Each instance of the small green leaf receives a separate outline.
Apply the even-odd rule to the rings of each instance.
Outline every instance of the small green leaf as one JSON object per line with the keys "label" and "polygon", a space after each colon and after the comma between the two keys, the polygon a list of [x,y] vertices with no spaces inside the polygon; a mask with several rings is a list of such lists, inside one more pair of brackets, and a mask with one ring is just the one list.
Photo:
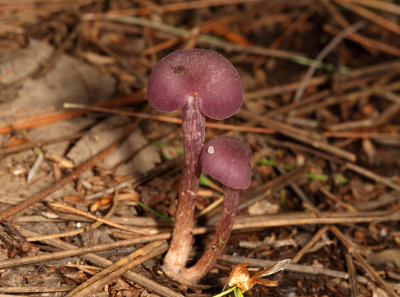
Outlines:
{"label": "small green leaf", "polygon": [[140,201],[137,201],[137,204],[147,211],[164,220],[170,223],[174,223],[174,220],[168,217],[153,209],[147,205]]}
{"label": "small green leaf", "polygon": [[166,144],[158,141],[156,141],[152,143],[154,144],[154,145],[160,148],[168,146]]}
{"label": "small green leaf", "polygon": [[351,181],[343,175],[344,174],[338,173],[334,175],[333,178],[335,185],[340,185],[347,184]]}
{"label": "small green leaf", "polygon": [[38,155],[42,153],[42,149],[41,151],[40,147],[34,147],[34,149],[33,150],[36,155]]}
{"label": "small green leaf", "polygon": [[[293,58],[292,57],[292,61],[299,64],[307,66],[311,66],[315,61],[316,60],[305,57],[297,56]],[[336,69],[335,65],[329,63],[319,62],[316,67],[316,68],[329,71],[333,71]],[[343,67],[339,67],[339,72],[342,73],[346,73],[350,71],[351,70],[347,67],[341,66]]]}
{"label": "small green leaf", "polygon": [[311,179],[319,181],[326,181],[330,178],[327,175],[314,173],[307,173],[306,176],[310,179]]}
{"label": "small green leaf", "polygon": [[286,165],[284,166],[285,170],[290,171],[292,171],[294,169],[293,166],[289,165]]}
{"label": "small green leaf", "polygon": [[200,179],[200,185],[205,186],[209,186],[211,183],[210,179],[206,176],[203,174],[201,174]]}
{"label": "small green leaf", "polygon": [[281,189],[280,194],[280,204],[283,205],[285,204],[286,200],[286,193],[287,193],[285,189]]}
{"label": "small green leaf", "polygon": [[218,294],[213,296],[214,297],[221,297],[226,295],[232,292],[235,292],[236,290],[236,286],[233,287]]}
{"label": "small green leaf", "polygon": [[274,160],[266,159],[259,159],[261,160],[257,160],[256,163],[256,164],[261,165],[265,165],[276,166],[277,164],[278,163]]}
{"label": "small green leaf", "polygon": [[175,147],[176,152],[181,155],[185,154],[184,153],[184,152],[183,148],[177,147]]}

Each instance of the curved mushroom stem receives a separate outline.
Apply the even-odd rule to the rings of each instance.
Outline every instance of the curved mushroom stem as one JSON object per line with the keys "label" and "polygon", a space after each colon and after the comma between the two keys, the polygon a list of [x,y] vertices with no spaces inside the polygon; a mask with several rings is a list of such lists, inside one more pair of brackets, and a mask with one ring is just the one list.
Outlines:
{"label": "curved mushroom stem", "polygon": [[192,235],[194,207],[199,186],[199,180],[201,172],[201,165],[199,160],[202,149],[204,145],[205,123],[205,116],[199,111],[199,98],[195,96],[191,96],[188,100],[182,110],[182,132],[184,151],[184,165],[180,188],[178,203],[175,218],[173,235],[169,249],[164,259],[163,271],[170,277],[174,279],[178,279],[187,262],[192,244]]}
{"label": "curved mushroom stem", "polygon": [[215,263],[218,257],[226,245],[234,223],[237,210],[240,190],[233,189],[224,185],[224,200],[222,214],[214,238],[204,253],[194,266],[184,270],[184,271],[181,275],[182,279],[179,281],[189,284],[196,284],[208,273]]}

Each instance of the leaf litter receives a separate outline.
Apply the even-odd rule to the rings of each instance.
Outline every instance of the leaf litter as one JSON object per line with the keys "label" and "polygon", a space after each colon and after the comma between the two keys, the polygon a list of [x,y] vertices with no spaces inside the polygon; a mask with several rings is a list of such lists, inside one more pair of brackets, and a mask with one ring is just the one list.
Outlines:
{"label": "leaf litter", "polygon": [[[242,196],[234,231],[223,254],[201,286],[185,288],[165,277],[161,271],[162,250],[156,250],[150,260],[95,287],[98,296],[153,296],[213,296],[221,291],[234,264],[249,263],[248,270],[267,267],[283,259],[293,259],[286,269],[270,277],[280,285],[273,288],[256,286],[245,292],[245,296],[399,296],[400,273],[397,259],[400,236],[398,229],[400,153],[399,146],[399,64],[398,4],[372,1],[322,1],[318,8],[309,1],[219,1],[215,3],[199,0],[191,2],[159,1],[117,1],[101,5],[95,1],[50,1],[46,7],[41,1],[3,1],[0,5],[2,15],[0,35],[0,125],[39,115],[53,115],[51,121],[1,133],[2,152],[13,147],[14,152],[0,153],[0,208],[2,220],[0,227],[0,263],[11,260],[13,265],[1,269],[0,294],[32,296],[62,296],[88,280],[94,272],[103,269],[149,242],[168,239],[171,224],[157,219],[157,212],[168,217],[174,215],[181,164],[178,154],[173,151],[165,158],[167,148],[181,149],[179,126],[157,121],[159,114],[148,109],[143,93],[149,73],[157,60],[178,48],[203,47],[219,51],[235,65],[244,81],[245,103],[242,111],[224,123],[232,127],[247,126],[244,131],[207,128],[207,139],[227,133],[247,139],[254,151],[252,186]],[[209,194],[199,197],[195,213],[202,213],[195,228],[194,259],[208,243],[212,224],[218,221],[220,189],[211,182],[201,186]],[[152,115],[153,119],[134,119],[118,114],[118,110],[75,114],[66,119],[58,118],[66,101],[91,106],[103,102],[116,102],[122,98],[124,103],[110,107]],[[71,213],[51,208],[51,201],[64,203],[75,209],[124,226],[144,230],[153,235],[141,236]],[[85,253],[63,258],[62,252],[86,246],[98,247],[99,254]],[[57,259],[26,265],[18,264],[28,257],[50,255],[61,252]],[[76,235],[29,243],[26,238],[62,234],[82,228]],[[342,38],[321,61],[316,58],[336,35]],[[350,35],[339,34],[364,19],[370,21]],[[41,198],[8,216],[8,211],[35,196]],[[39,168],[28,183],[27,178],[35,163]],[[267,128],[275,134],[260,134],[254,128]],[[138,199],[151,207],[155,212],[147,211],[137,203]],[[316,73],[307,82],[304,78],[309,68]],[[99,245],[106,243],[121,247],[111,250]],[[293,99],[296,92],[305,91],[298,100]]]}

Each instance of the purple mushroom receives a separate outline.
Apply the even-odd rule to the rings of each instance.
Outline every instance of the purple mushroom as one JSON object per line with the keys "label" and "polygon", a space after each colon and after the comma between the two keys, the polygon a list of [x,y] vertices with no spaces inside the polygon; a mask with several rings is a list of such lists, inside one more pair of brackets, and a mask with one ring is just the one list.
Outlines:
{"label": "purple mushroom", "polygon": [[203,147],[205,127],[205,116],[218,120],[228,118],[238,111],[243,101],[243,91],[239,75],[231,63],[221,55],[213,51],[202,49],[193,49],[189,50],[178,50],[168,55],[159,61],[154,68],[149,78],[147,92],[149,102],[155,109],[165,112],[172,112],[182,107],[182,130],[184,154],[184,166],[175,218],[175,225],[170,246],[164,260],[163,268],[166,274],[172,278],[177,279],[184,269],[191,249],[194,206],[197,195],[201,170],[199,159]]}
{"label": "purple mushroom", "polygon": [[213,266],[226,244],[231,232],[236,214],[240,190],[248,188],[250,183],[251,173],[251,166],[250,164],[252,152],[248,144],[241,139],[225,136],[222,136],[211,139],[206,143],[201,156],[201,161],[203,172],[208,175],[221,182],[224,186],[224,197],[223,208],[219,224],[216,230],[215,236],[202,256],[194,266],[186,269],[182,275],[183,279],[181,282],[185,282],[189,284],[197,283]]}

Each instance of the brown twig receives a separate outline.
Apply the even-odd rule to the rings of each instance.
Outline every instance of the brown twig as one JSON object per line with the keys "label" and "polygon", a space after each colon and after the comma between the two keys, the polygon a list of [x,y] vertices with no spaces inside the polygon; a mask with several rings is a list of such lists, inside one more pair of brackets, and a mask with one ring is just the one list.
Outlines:
{"label": "brown twig", "polygon": [[68,285],[64,286],[51,287],[43,286],[35,286],[15,287],[0,287],[0,293],[50,293],[63,292],[67,292],[74,288],[74,286]]}
{"label": "brown twig", "polygon": [[383,221],[396,221],[400,220],[400,212],[375,212],[353,213],[332,213],[320,212],[320,217],[317,217],[313,214],[307,213],[287,213],[275,215],[247,216],[237,216],[232,230],[239,230],[255,228],[264,228],[280,226],[306,225],[323,224],[337,224],[360,223]]}
{"label": "brown twig", "polygon": [[317,233],[315,233],[313,237],[300,249],[295,256],[291,261],[292,264],[295,264],[299,262],[299,261],[308,251],[315,243],[319,241],[322,236],[326,233],[329,228],[329,226],[325,226],[319,229]]}
{"label": "brown twig", "polygon": [[400,191],[400,184],[394,182],[375,173],[369,170],[359,166],[353,163],[347,163],[343,166],[345,170],[346,168],[358,173],[375,181],[375,182],[383,184],[397,191]]}
{"label": "brown twig", "polygon": [[350,289],[350,293],[351,297],[355,297],[359,296],[359,294],[356,279],[356,271],[354,265],[353,259],[349,253],[346,253],[346,264],[349,277],[349,282],[351,286]]}
{"label": "brown twig", "polygon": [[321,186],[318,190],[328,198],[332,200],[336,203],[350,212],[357,212],[357,209],[355,208],[350,204],[344,202],[337,197],[326,189],[324,186]]}

